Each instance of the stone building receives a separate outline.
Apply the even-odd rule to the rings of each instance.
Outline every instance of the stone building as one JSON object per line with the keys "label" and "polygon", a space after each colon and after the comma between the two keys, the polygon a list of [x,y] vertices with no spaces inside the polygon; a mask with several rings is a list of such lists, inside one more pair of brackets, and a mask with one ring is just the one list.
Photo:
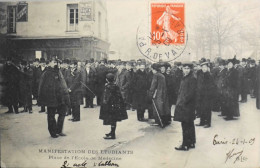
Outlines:
{"label": "stone building", "polygon": [[14,55],[27,60],[33,60],[42,57],[46,59],[50,58],[52,56],[57,56],[61,59],[70,58],[75,58],[79,60],[86,60],[92,58],[99,60],[103,58],[107,58],[109,50],[108,34],[107,11],[105,1],[99,0],[85,0],[83,1],[46,1],[0,2],[0,57],[3,58]]}

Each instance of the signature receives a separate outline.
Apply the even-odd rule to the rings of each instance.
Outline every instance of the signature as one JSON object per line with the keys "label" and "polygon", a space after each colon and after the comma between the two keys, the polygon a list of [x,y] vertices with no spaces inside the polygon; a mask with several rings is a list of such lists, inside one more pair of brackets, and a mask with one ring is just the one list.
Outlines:
{"label": "signature", "polygon": [[81,168],[86,168],[87,164],[87,162],[85,161],[82,163],[77,164],[79,163],[74,163],[71,167],[70,164],[66,161],[65,160],[61,168],[76,168],[74,167]]}
{"label": "signature", "polygon": [[234,148],[227,153],[226,154],[226,159],[225,164],[228,160],[232,160],[230,159],[235,158],[233,163],[234,165],[237,161],[244,162],[248,159],[247,157],[243,156],[243,150],[239,151],[240,152],[235,152],[235,149]]}
{"label": "signature", "polygon": [[[75,163],[71,165],[66,161],[64,161],[63,166],[62,164],[61,168],[87,168],[87,162],[85,161],[82,163]],[[98,163],[94,163],[94,167],[108,167],[106,166],[111,167],[119,167],[119,165],[115,163],[114,163],[110,160],[108,161],[104,161],[106,162],[101,161]]]}

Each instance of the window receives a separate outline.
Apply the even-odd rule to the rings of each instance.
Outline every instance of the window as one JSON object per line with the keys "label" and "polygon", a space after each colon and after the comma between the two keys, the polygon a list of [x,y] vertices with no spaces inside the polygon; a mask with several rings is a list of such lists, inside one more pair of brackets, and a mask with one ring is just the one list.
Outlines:
{"label": "window", "polygon": [[16,6],[8,6],[8,10],[7,8],[8,14],[8,20],[7,22],[8,26],[7,24],[8,29],[8,33],[15,33],[16,31]]}
{"label": "window", "polygon": [[68,4],[68,31],[77,31],[78,29],[78,4]]}

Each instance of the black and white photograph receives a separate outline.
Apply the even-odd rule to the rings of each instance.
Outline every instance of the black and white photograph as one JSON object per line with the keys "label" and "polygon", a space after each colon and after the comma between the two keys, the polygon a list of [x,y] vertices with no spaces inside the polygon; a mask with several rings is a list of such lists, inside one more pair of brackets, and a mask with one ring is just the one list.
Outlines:
{"label": "black and white photograph", "polygon": [[260,168],[260,0],[54,0],[30,0],[26,1],[0,0],[0,167],[5,168]]}

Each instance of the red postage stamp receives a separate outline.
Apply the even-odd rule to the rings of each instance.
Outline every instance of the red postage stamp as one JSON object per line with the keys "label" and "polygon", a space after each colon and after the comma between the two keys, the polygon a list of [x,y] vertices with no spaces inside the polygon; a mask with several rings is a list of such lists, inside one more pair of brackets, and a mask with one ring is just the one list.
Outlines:
{"label": "red postage stamp", "polygon": [[173,45],[171,44],[180,45],[185,44],[185,25],[184,27],[185,19],[185,13],[184,11],[185,7],[184,3],[161,3],[155,2],[150,4],[151,14],[151,32],[150,36],[151,36],[150,40],[152,45],[156,44]]}

